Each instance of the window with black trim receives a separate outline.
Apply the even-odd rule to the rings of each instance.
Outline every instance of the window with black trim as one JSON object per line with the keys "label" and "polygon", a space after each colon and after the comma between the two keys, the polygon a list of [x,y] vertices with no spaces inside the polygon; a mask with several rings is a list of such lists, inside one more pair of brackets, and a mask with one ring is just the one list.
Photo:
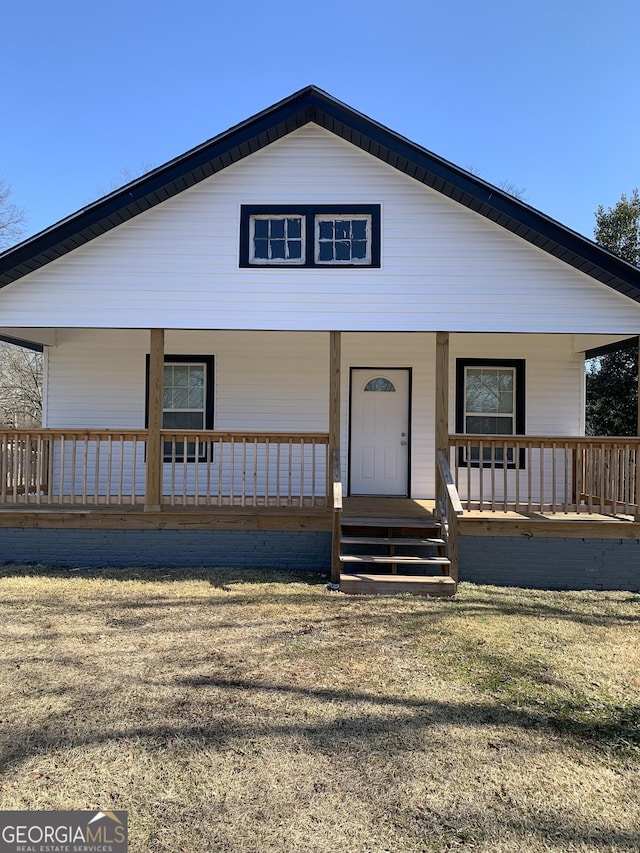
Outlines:
{"label": "window with black trim", "polygon": [[[214,357],[209,355],[182,355],[166,354],[164,358],[163,381],[163,406],[162,429],[175,430],[177,434],[182,430],[212,430],[214,422],[213,389],[213,377]],[[196,442],[187,442],[186,455],[185,460],[185,441],[164,442],[164,461],[176,461],[183,462],[206,461],[209,454],[209,442],[199,442],[196,449]],[[146,398],[148,402],[149,365],[149,354],[146,358]],[[148,409],[145,422],[148,426]]]}
{"label": "window with black trim", "polygon": [[240,235],[240,267],[294,266],[313,267],[380,267],[380,205],[366,205],[340,206],[318,205],[313,206],[271,205],[256,206],[242,205],[241,210]]}
{"label": "window with black trim", "polygon": [[[525,361],[501,359],[468,359],[456,360],[456,432],[495,437],[525,434]],[[507,446],[500,447],[482,447],[482,460],[479,447],[459,448],[459,465],[475,467],[516,467],[515,448]],[[518,467],[524,467],[524,451],[520,450]]]}

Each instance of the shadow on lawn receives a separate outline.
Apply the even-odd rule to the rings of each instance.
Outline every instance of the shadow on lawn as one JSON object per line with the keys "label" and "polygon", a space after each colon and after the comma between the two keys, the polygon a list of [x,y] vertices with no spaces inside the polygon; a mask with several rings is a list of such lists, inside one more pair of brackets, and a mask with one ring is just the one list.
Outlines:
{"label": "shadow on lawn", "polygon": [[[428,701],[345,689],[324,689],[256,681],[248,678],[219,676],[189,676],[172,678],[170,683],[191,691],[166,707],[166,723],[145,725],[143,721],[148,716],[142,703],[129,718],[120,716],[110,721],[101,714],[112,694],[107,690],[75,690],[71,685],[66,691],[34,690],[32,696],[65,691],[74,706],[61,713],[52,713],[38,726],[18,725],[0,760],[1,768],[51,750],[65,750],[115,741],[143,740],[150,749],[167,747],[180,739],[205,741],[222,746],[253,738],[304,737],[311,747],[323,753],[372,745],[380,738],[389,752],[400,753],[416,749],[416,742],[424,744],[428,730],[438,727],[516,727],[525,730],[554,730],[590,748],[621,751],[637,757],[640,746],[640,705],[610,706],[601,720],[584,721],[584,706],[576,702],[551,703],[539,711],[493,701],[473,702]],[[326,721],[303,723],[292,721],[292,717],[310,712],[302,706],[311,701],[319,704],[311,713],[321,719],[323,706],[330,712]],[[287,712],[282,714],[265,698],[271,695],[288,698]],[[92,708],[99,712],[100,726],[91,722]],[[242,718],[246,709],[250,723]],[[234,714],[226,713],[233,706]]]}
{"label": "shadow on lawn", "polygon": [[113,567],[76,567],[36,564],[10,564],[0,565],[0,579],[4,577],[34,577],[64,579],[100,579],[126,582],[133,581],[145,583],[166,583],[190,581],[205,581],[216,587],[244,583],[298,583],[314,585],[325,585],[328,579],[328,572],[316,570],[281,570],[265,568],[250,568],[244,569],[213,567],[200,567],[186,568],[171,566]]}
{"label": "shadow on lawn", "polygon": [[[424,606],[424,615],[429,619],[445,616],[489,616],[493,615],[558,619],[596,626],[640,622],[640,594],[631,592],[526,590],[526,594],[535,601],[524,603],[517,599],[524,592],[516,587],[479,586],[463,582],[455,599],[435,599],[394,596],[392,600],[409,602],[414,610],[418,601]],[[233,601],[223,600],[238,606],[248,603],[258,603],[259,597],[246,593],[238,595],[237,586],[256,585],[300,584],[309,587],[309,595],[299,599],[304,604],[343,596],[334,594],[318,598],[318,593],[324,590],[328,577],[327,572],[262,569],[147,567],[122,568],[112,567],[75,569],[66,567],[10,564],[0,567],[0,577],[35,577],[61,579],[98,579],[172,585],[176,582],[204,581],[216,589],[235,593]],[[154,595],[137,602],[124,602],[119,605],[133,609],[171,604],[171,598]],[[637,607],[638,613],[621,613],[617,607],[621,604]],[[192,603],[197,606],[207,606],[222,603],[214,598]],[[273,602],[278,595],[269,590],[269,598]],[[290,604],[292,597],[283,596]],[[376,596],[363,596],[368,600]]]}

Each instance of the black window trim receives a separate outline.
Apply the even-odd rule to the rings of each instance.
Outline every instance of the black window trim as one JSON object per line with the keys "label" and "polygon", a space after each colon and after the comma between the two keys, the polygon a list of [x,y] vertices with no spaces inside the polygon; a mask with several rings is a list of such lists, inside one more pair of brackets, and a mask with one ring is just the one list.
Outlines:
{"label": "black window trim", "polygon": [[[465,408],[465,370],[469,367],[503,367],[515,369],[516,387],[514,421],[514,435],[525,435],[526,427],[526,360],[522,359],[488,358],[456,358],[456,434],[466,434],[464,418]],[[458,452],[458,467],[480,468],[480,461],[467,460],[464,447],[459,447]],[[503,469],[504,461],[495,461],[481,464],[483,469],[498,468]],[[526,458],[525,449],[521,448],[519,452],[518,469],[524,469]],[[516,469],[516,462],[507,462],[506,468],[511,469]],[[509,440],[509,435],[504,435],[505,440]]]}
{"label": "black window trim", "polygon": [[[205,430],[214,430],[214,369],[215,359],[214,355],[190,354],[170,354],[164,353],[164,363],[193,363],[205,365],[206,384],[205,393]],[[150,356],[147,352],[146,357],[145,382],[145,428],[148,428],[149,416],[149,372]],[[206,462],[211,456],[211,446],[207,443],[203,443],[198,456],[197,462]],[[165,446],[163,454],[163,462],[169,462],[174,461],[172,454],[167,452]],[[184,454],[175,453],[175,462],[185,462]],[[196,462],[195,454],[188,454],[186,462]]]}
{"label": "black window trim", "polygon": [[[381,268],[381,204],[303,205],[241,205],[240,228],[239,268],[280,269],[362,269]],[[371,217],[371,263],[320,262],[315,259],[315,220],[318,215],[330,215],[336,218],[367,215]],[[305,255],[303,263],[256,263],[250,261],[250,220],[252,216],[268,216],[268,215],[285,217],[298,216],[304,217],[305,240]]]}

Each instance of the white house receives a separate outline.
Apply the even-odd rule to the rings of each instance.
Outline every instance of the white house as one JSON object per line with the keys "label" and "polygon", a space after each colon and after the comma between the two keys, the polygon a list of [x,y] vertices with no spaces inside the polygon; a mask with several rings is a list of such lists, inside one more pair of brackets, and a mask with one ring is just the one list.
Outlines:
{"label": "white house", "polygon": [[[639,441],[584,438],[584,353],[640,333],[640,271],[509,195],[394,133],[314,87],[308,87],[0,255],[0,336],[44,351],[45,385],[43,429],[0,433],[0,560],[114,564],[146,563],[327,568],[345,589],[420,589],[442,594],[454,591],[458,568],[462,578],[549,586],[633,588],[640,587]],[[362,564],[373,571],[345,578],[346,570]]]}

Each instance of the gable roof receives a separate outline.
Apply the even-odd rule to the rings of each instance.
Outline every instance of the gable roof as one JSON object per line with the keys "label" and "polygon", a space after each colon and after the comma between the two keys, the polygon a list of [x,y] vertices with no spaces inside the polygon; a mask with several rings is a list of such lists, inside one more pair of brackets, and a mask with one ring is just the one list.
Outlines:
{"label": "gable roof", "polygon": [[78,211],[0,255],[0,288],[13,282],[240,160],[310,122],[317,124],[413,178],[489,219],[566,263],[640,303],[640,270],[516,198],[447,161],[356,111],[314,86],[308,86],[278,103]]}

